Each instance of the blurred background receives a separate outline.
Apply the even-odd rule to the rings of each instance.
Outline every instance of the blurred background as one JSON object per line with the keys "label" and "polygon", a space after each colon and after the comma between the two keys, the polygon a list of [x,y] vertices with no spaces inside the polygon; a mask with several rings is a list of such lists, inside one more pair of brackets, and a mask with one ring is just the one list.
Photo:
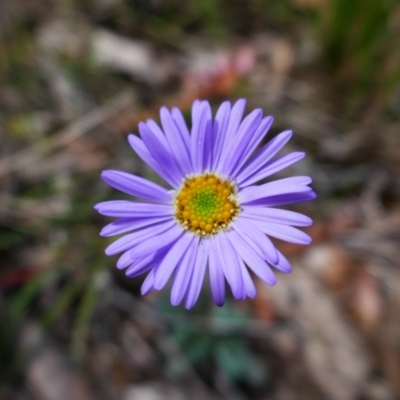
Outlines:
{"label": "blurred background", "polygon": [[[400,2],[396,0],[190,0],[0,0],[0,400],[20,400],[183,400],[187,399],[270,400],[400,400]],[[179,106],[188,118],[193,99],[208,98],[215,109],[223,99],[248,98],[248,110],[259,107],[276,118],[269,138],[288,128],[296,133],[285,151],[306,150],[306,159],[278,176],[311,175],[318,199],[292,208],[314,218],[315,223],[308,231],[314,242],[307,248],[276,242],[295,267],[291,275],[278,274],[278,283],[273,289],[257,282],[258,295],[253,301],[239,302],[228,299],[224,308],[213,306],[207,282],[193,311],[169,305],[169,289],[142,298],[138,292],[143,278],[127,279],[115,267],[116,258],[105,257],[104,250],[112,239],[99,238],[100,228],[110,221],[93,211],[94,203],[123,196],[100,181],[99,173],[110,167],[158,180],[129,148],[126,137],[142,119],[157,118],[160,105]]]}

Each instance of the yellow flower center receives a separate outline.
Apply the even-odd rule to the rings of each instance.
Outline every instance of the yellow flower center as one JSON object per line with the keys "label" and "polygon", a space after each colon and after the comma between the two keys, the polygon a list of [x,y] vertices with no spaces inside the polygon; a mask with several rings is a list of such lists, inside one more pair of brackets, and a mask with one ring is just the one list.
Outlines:
{"label": "yellow flower center", "polygon": [[175,215],[179,223],[186,229],[200,236],[213,235],[222,230],[226,230],[235,216],[239,213],[240,209],[237,203],[235,193],[235,186],[228,180],[224,180],[213,174],[209,173],[199,176],[191,177],[186,180],[178,191],[175,200],[175,204],[176,210]]}

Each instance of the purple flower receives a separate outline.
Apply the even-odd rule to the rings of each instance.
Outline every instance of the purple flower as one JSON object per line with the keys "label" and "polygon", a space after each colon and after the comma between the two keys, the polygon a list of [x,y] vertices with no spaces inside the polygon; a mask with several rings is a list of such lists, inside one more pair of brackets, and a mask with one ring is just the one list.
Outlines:
{"label": "purple flower", "polygon": [[174,274],[170,302],[177,306],[184,298],[186,308],[192,308],[199,296],[207,266],[213,299],[218,306],[222,306],[225,299],[225,278],[235,299],[255,298],[256,290],[249,269],[268,285],[275,285],[276,279],[271,266],[285,273],[291,272],[291,265],[272,243],[269,236],[297,244],[309,244],[312,238],[294,226],[310,226],[313,220],[299,213],[275,208],[279,206],[312,200],[317,196],[309,186],[311,179],[306,176],[298,176],[255,185],[259,181],[301,160],[306,153],[294,152],[272,159],[291,138],[292,131],[282,132],[257,150],[273,121],[271,116],[263,118],[261,109],[256,109],[242,120],[246,101],[240,98],[233,106],[227,101],[221,104],[213,120],[209,102],[196,100],[192,107],[192,129],[190,134],[179,108],[161,108],[160,115],[162,129],[152,120],[138,124],[141,137],[129,135],[129,143],[138,156],[173,188],[168,190],[150,181],[124,172],[109,170],[102,172],[102,179],[112,187],[143,200],[133,201],[119,200],[99,203],[95,207],[101,215],[120,218],[103,228],[101,236],[124,235],[107,247],[106,255],[122,254],[117,263],[118,269],[126,269],[126,276],[131,277],[148,272],[142,287],[143,296],[153,290],[161,290]]}

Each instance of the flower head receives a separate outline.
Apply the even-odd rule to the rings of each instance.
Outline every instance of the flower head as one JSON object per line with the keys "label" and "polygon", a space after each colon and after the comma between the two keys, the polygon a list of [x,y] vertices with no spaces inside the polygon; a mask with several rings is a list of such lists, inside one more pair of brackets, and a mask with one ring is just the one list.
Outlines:
{"label": "flower head", "polygon": [[145,179],[124,172],[109,170],[103,172],[102,177],[110,186],[142,200],[101,202],[95,207],[101,215],[120,218],[103,228],[100,235],[107,236],[125,234],[106,248],[106,255],[122,254],[117,263],[117,268],[124,269],[129,278],[148,272],[142,287],[142,295],[154,290],[161,290],[174,274],[170,303],[177,305],[185,299],[186,308],[192,308],[200,293],[207,267],[213,299],[218,306],[224,305],[226,279],[236,299],[255,298],[256,290],[249,269],[268,285],[275,285],[276,279],[271,266],[285,273],[291,272],[291,265],[272,243],[268,236],[299,244],[308,244],[312,241],[308,235],[294,227],[311,225],[311,219],[301,214],[275,207],[315,199],[315,194],[309,186],[311,179],[305,175],[254,185],[262,180],[302,159],[304,152],[293,152],[277,158],[273,158],[291,138],[292,131],[282,132],[257,150],[273,121],[272,117],[262,118],[262,109],[256,109],[242,120],[246,100],[240,99],[233,106],[227,101],[220,106],[214,119],[208,101],[194,101],[192,108],[192,129],[190,134],[179,108],[174,108],[170,111],[164,107],[160,110],[161,128],[152,120],[139,123],[140,136],[129,135],[129,143],[138,156],[172,187],[168,190]]}

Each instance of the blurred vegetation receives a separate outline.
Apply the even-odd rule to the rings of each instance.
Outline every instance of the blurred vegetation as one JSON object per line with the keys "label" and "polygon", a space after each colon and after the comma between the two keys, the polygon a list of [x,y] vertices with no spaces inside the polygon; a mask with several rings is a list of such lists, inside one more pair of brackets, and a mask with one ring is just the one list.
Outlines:
{"label": "blurred vegetation", "polygon": [[[67,47],[51,54],[39,40],[41,27],[51,18],[83,23],[90,27],[106,28],[122,36],[150,42],[161,52],[184,53],[197,39],[227,47],[267,30],[276,35],[285,35],[296,43],[298,32],[307,31],[316,47],[318,55],[308,67],[326,83],[321,94],[344,135],[356,124],[367,124],[378,121],[385,113],[398,120],[398,109],[390,103],[398,93],[400,78],[400,3],[396,0],[296,0],[280,2],[273,0],[232,0],[104,1],[92,0],[55,2],[50,8],[36,0],[29,6],[17,1],[14,9],[2,4],[4,22],[0,15],[0,96],[2,140],[0,147],[2,156],[16,153],[24,147],[40,151],[59,129],[128,87],[137,91],[141,111],[167,98],[175,89],[176,81],[157,87],[95,63],[90,51],[71,52]],[[107,240],[97,235],[105,221],[93,212],[92,204],[117,195],[99,181],[99,169],[111,164],[115,167],[127,165],[129,151],[117,136],[118,129],[107,127],[90,139],[103,147],[97,160],[88,146],[93,165],[76,170],[69,164],[54,176],[47,171],[22,177],[17,173],[2,177],[4,199],[0,222],[0,250],[3,274],[1,325],[6,328],[0,342],[0,364],[10,366],[0,372],[3,382],[16,385],[21,379],[21,366],[27,357],[25,348],[17,348],[20,339],[17,334],[26,320],[37,320],[44,330],[65,345],[76,362],[85,365],[90,339],[90,329],[107,281],[106,271],[114,270],[114,260],[107,260],[103,253]],[[199,332],[188,323],[168,322],[171,334],[194,367],[207,381],[209,365],[217,366],[234,385],[258,387],[269,381],[269,369],[252,349],[250,341],[238,335],[218,337],[211,329]],[[247,323],[249,317],[229,303],[225,309],[216,311],[207,303],[196,306],[194,313],[210,319],[229,318],[239,325]],[[114,272],[113,279],[137,297],[139,284],[128,282]],[[168,299],[161,296],[155,300],[155,308],[173,313],[186,313],[181,309],[169,310]],[[238,82],[231,97],[242,90],[243,82]],[[303,141],[315,153],[310,155],[318,158],[316,147]],[[86,157],[83,150],[77,157],[83,165]],[[40,248],[44,254],[31,257],[31,252]],[[71,99],[62,98],[64,93],[71,94]],[[149,174],[141,166],[142,175]],[[57,78],[51,77],[55,69]]]}
{"label": "blurred vegetation", "polygon": [[386,106],[389,97],[398,86],[400,75],[400,55],[398,51],[398,45],[400,38],[400,3],[395,0],[378,0],[356,1],[336,0],[327,2],[326,6],[321,10],[318,27],[322,53],[328,73],[332,75],[332,84],[335,91],[342,94],[337,101],[338,106],[344,113],[343,118],[371,118],[371,112],[374,117]]}

